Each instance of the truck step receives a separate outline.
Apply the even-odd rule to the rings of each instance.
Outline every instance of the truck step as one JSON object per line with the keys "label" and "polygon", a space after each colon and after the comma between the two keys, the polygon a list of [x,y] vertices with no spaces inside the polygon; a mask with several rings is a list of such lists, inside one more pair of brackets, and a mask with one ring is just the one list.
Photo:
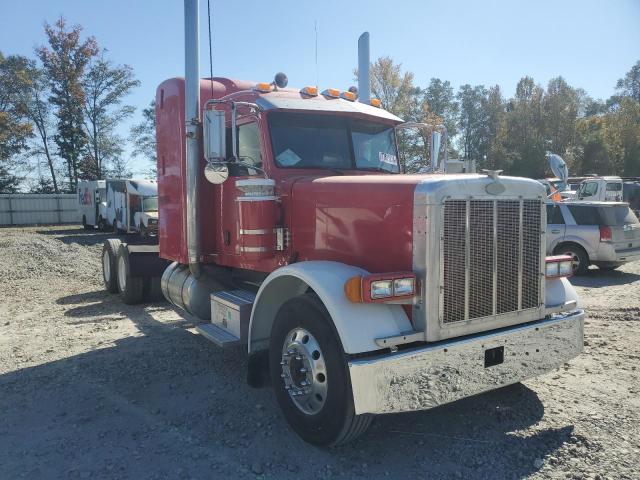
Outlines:
{"label": "truck step", "polygon": [[226,348],[238,345],[240,344],[240,339],[221,327],[211,323],[203,324],[196,326],[197,331],[206,338],[222,348]]}

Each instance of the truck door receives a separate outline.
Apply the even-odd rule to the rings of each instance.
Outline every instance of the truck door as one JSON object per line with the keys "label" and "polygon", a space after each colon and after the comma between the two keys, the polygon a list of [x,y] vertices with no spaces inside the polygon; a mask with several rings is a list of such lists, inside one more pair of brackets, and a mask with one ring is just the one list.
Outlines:
{"label": "truck door", "polygon": [[[229,179],[218,187],[221,189],[220,198],[223,205],[228,205],[232,207],[219,210],[222,237],[218,243],[223,254],[240,255],[240,243],[238,227],[239,219],[236,199],[241,192],[236,188],[236,180],[243,178],[255,177],[262,178],[262,155],[259,124],[255,118],[251,118],[239,121],[236,134],[237,145],[238,163],[229,165]],[[228,128],[227,136],[228,158],[232,158],[231,147],[231,132]]]}
{"label": "truck door", "polygon": [[557,245],[561,242],[565,235],[566,227],[564,219],[559,205],[555,204],[547,204],[547,228],[546,232],[547,254],[551,254],[556,245]]}

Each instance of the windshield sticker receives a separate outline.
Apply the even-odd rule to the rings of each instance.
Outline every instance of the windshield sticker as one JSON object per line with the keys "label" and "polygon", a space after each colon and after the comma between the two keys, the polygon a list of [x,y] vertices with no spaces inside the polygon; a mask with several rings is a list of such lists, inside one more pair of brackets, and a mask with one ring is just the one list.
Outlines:
{"label": "windshield sticker", "polygon": [[287,167],[295,165],[301,161],[301,157],[300,157],[290,149],[286,149],[286,150],[279,154],[276,158],[279,164],[283,166]]}
{"label": "windshield sticker", "polygon": [[396,166],[397,164],[397,160],[395,155],[383,152],[379,152],[379,159],[380,163],[393,165]]}

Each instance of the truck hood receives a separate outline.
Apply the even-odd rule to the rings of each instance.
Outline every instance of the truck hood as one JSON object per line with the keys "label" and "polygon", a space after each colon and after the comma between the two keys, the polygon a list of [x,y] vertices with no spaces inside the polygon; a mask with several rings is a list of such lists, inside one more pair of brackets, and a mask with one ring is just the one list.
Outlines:
{"label": "truck hood", "polygon": [[[405,175],[391,174],[385,175],[337,176],[314,178],[300,178],[291,185],[291,238],[293,249],[300,260],[332,260],[359,266],[373,272],[412,270],[413,239],[414,229],[414,208],[421,205],[440,204],[449,196],[468,198],[472,196],[516,199],[521,197],[545,199],[545,188],[535,180],[513,177],[502,177],[492,178],[487,175],[465,174],[427,174]],[[415,213],[424,217],[424,208]]]}

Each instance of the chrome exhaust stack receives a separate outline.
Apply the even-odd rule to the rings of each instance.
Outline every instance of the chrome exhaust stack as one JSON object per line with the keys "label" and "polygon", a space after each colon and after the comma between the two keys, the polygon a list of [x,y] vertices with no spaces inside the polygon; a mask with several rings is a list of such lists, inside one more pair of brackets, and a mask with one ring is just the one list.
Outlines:
{"label": "chrome exhaust stack", "polygon": [[200,257],[200,245],[198,215],[199,181],[200,159],[202,155],[198,140],[201,123],[200,100],[199,43],[199,0],[184,0],[185,40],[185,94],[186,168],[186,233],[189,269],[197,279],[201,274]]}
{"label": "chrome exhaust stack", "polygon": [[369,104],[371,99],[370,88],[370,59],[369,36],[369,32],[365,32],[358,38],[358,101],[362,103]]}

